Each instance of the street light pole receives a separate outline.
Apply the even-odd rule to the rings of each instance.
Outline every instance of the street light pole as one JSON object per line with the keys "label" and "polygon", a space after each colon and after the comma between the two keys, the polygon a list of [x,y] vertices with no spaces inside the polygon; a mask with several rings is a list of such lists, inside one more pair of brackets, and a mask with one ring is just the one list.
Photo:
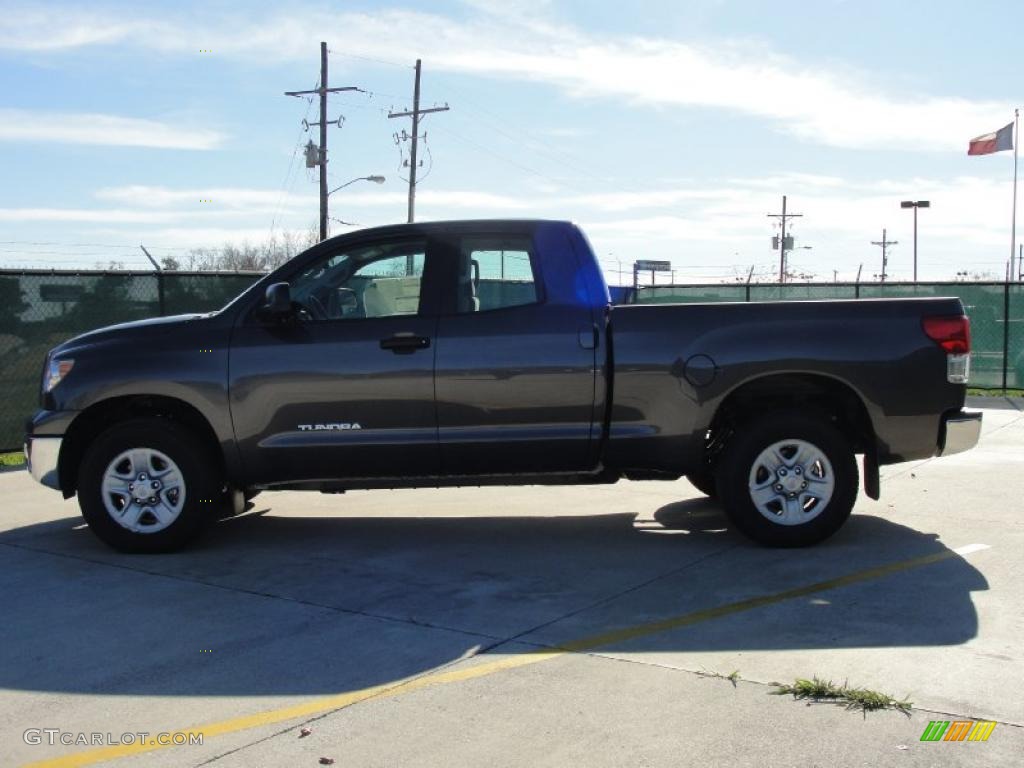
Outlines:
{"label": "street light pole", "polygon": [[917,265],[918,261],[917,254],[917,220],[918,208],[930,208],[930,201],[924,200],[918,201],[901,201],[901,208],[913,208],[913,279],[916,284],[918,277]]}
{"label": "street light pole", "polygon": [[918,281],[917,266],[918,226],[917,228],[918,218],[918,206],[914,206],[913,211],[913,279],[915,283]]}
{"label": "street light pole", "polygon": [[[350,185],[360,181],[366,181],[373,182],[377,184],[383,184],[386,180],[384,176],[378,175],[370,175],[372,176],[358,177],[347,182],[326,192],[324,199],[326,202],[330,195]],[[348,224],[348,222],[344,222],[339,219],[330,218],[333,220],[343,224]],[[323,234],[325,238],[328,233],[326,229]]]}
{"label": "street light pole", "polygon": [[358,177],[347,182],[331,190],[326,194],[330,195],[339,190],[359,181],[368,181],[380,184],[385,183],[385,176],[375,175],[370,176],[362,177]]}

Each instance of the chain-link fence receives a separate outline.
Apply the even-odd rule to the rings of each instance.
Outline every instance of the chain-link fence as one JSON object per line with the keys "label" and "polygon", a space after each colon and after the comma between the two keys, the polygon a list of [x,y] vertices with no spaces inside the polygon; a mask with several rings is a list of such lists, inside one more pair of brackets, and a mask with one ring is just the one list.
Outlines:
{"label": "chain-link fence", "polygon": [[157,316],[209,311],[221,307],[262,276],[258,273],[86,271],[73,272],[0,270],[0,412],[0,450],[16,450],[22,442],[25,421],[37,409],[42,369],[46,352],[54,346],[80,333],[111,324]]}
{"label": "chain-link fence", "polygon": [[908,283],[740,284],[700,284],[641,287],[627,297],[626,301],[638,303],[695,303],[708,302],[927,297],[957,297],[961,299],[971,320],[972,343],[971,382],[972,387],[988,389],[1024,388],[1024,285],[1017,283]]}
{"label": "chain-link fence", "polygon": [[[11,450],[20,447],[25,421],[37,407],[44,355],[54,345],[83,332],[114,323],[164,315],[207,311],[219,308],[262,276],[258,273],[96,271],[92,272],[0,271],[0,387],[0,449]],[[972,320],[972,385],[981,388],[1024,387],[1024,286],[1018,284],[978,283],[802,284],[713,284],[642,287],[637,291],[616,289],[616,301],[643,303],[757,301],[924,296],[956,296],[962,299]]]}

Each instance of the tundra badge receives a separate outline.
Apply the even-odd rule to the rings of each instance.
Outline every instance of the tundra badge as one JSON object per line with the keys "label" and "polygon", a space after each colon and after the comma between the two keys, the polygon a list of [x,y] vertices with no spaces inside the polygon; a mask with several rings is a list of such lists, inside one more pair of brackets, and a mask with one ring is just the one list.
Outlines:
{"label": "tundra badge", "polygon": [[322,431],[345,430],[361,430],[361,424],[355,422],[351,423],[334,423],[312,424],[297,424],[298,430],[303,431]]}

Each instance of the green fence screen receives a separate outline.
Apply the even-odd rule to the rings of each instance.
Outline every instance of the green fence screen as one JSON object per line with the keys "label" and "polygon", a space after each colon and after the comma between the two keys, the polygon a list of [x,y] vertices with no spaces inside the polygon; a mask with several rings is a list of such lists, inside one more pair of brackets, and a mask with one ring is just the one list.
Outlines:
{"label": "green fence screen", "polygon": [[157,316],[209,311],[220,308],[263,275],[255,273],[110,272],[0,271],[0,384],[3,393],[0,399],[0,450],[15,450],[21,447],[25,422],[38,407],[40,385],[45,355],[50,348],[80,333],[106,325]]}

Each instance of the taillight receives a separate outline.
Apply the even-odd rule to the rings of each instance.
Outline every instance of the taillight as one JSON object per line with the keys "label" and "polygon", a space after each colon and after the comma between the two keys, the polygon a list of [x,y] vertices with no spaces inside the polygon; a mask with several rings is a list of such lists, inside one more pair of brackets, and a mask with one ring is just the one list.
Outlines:
{"label": "taillight", "polygon": [[922,325],[925,333],[949,354],[966,354],[970,352],[970,322],[966,316],[936,316],[923,318]]}
{"label": "taillight", "polygon": [[970,369],[970,324],[967,316],[942,316],[926,317],[922,319],[922,327],[927,336],[937,343],[947,353],[947,382],[957,384],[968,384]]}

